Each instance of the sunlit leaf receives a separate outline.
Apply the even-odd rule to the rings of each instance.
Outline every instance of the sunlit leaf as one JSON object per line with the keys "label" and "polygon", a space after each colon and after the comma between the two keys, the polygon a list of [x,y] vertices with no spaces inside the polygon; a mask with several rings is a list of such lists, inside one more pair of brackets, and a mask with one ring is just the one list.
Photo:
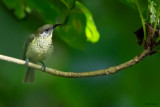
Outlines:
{"label": "sunlit leaf", "polygon": [[100,36],[98,31],[93,20],[93,18],[89,10],[79,2],[76,2],[76,6],[81,10],[82,10],[82,11],[84,14],[86,18],[86,23],[85,30],[86,36],[88,41],[93,42],[93,43],[98,41]]}
{"label": "sunlit leaf", "polygon": [[77,2],[76,1],[75,7],[71,12],[66,24],[65,24],[61,30],[58,30],[60,37],[71,46],[77,48],[81,49],[88,43],[86,42],[90,42],[94,43],[98,41],[100,36],[98,31],[97,30],[91,14],[88,9],[85,8],[81,3]]}
{"label": "sunlit leaf", "polygon": [[81,10],[76,7],[71,11],[71,12],[66,24],[63,25],[61,29],[60,27],[59,30],[57,27],[58,33],[61,39],[65,41],[66,43],[72,47],[80,49],[84,48],[87,43],[85,33],[86,20],[85,16]]}
{"label": "sunlit leaf", "polygon": [[90,42],[94,43],[98,41],[100,36],[98,31],[93,20],[92,15],[88,9],[76,0],[47,0],[49,1],[43,0],[3,0],[3,1],[9,9],[13,9],[15,14],[18,18],[23,18],[26,16],[26,12],[29,13],[30,13],[33,11],[39,14],[39,16],[43,19],[45,23],[56,24],[54,23],[59,23],[63,24],[63,26],[61,30],[59,31],[58,32],[61,38],[68,44],[73,47],[81,49],[86,46],[87,43]]}
{"label": "sunlit leaf", "polygon": [[152,17],[156,16],[155,17],[153,21],[154,25],[154,28],[155,32],[157,28],[158,29],[157,32],[158,32],[158,36],[156,41],[158,44],[157,48],[158,46],[157,50],[160,50],[159,46],[160,48],[160,35],[159,31],[160,25],[160,1],[159,0],[155,0],[155,1],[150,0],[151,3],[155,2],[154,3],[153,8],[156,8],[150,12],[154,11],[153,12],[156,14],[153,16]]}
{"label": "sunlit leaf", "polygon": [[155,31],[157,27],[160,27],[160,1],[158,0],[148,0],[149,4],[150,16],[150,21],[153,26],[154,24],[154,26]]}
{"label": "sunlit leaf", "polygon": [[148,0],[148,8],[150,12],[150,20],[149,20],[152,25],[153,25],[154,22],[155,24],[156,13],[157,9],[156,11],[157,6],[157,2],[156,4],[155,0],[154,1],[152,0]]}

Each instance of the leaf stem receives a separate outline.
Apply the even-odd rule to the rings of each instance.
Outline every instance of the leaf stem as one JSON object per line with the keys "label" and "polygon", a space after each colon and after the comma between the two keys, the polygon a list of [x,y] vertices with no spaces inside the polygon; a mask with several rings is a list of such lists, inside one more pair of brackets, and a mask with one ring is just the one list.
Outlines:
{"label": "leaf stem", "polygon": [[136,5],[139,12],[142,23],[144,35],[144,42],[146,39],[146,29],[144,19],[139,5],[137,1],[138,0],[135,0]]}
{"label": "leaf stem", "polygon": [[156,29],[159,17],[159,14],[160,10],[159,12],[160,8],[159,3],[158,6],[156,18],[154,26],[154,30],[156,31]]}

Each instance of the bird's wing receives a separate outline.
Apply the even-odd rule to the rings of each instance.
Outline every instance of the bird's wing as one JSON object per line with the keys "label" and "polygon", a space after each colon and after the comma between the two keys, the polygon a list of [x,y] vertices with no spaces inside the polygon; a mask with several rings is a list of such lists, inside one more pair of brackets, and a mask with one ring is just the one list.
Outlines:
{"label": "bird's wing", "polygon": [[26,58],[26,52],[29,45],[35,37],[35,34],[31,34],[25,43],[24,47],[23,60],[27,59]]}

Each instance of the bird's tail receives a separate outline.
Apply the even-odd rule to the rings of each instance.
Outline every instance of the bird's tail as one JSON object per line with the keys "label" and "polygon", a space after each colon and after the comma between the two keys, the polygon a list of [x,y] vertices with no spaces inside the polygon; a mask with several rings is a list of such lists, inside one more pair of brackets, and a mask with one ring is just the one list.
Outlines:
{"label": "bird's tail", "polygon": [[35,72],[33,68],[27,68],[26,74],[24,79],[24,83],[33,83],[35,74]]}

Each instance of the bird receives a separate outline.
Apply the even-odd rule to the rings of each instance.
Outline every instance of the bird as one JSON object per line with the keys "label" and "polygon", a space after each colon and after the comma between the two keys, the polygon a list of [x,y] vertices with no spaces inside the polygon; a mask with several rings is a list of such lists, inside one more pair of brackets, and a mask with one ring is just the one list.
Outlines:
{"label": "bird", "polygon": [[[25,65],[28,65],[29,62],[37,63],[40,62],[42,63],[42,70],[45,71],[46,67],[46,66],[43,61],[47,57],[52,53],[53,49],[52,38],[52,34],[54,30],[57,26],[62,25],[60,24],[51,25],[53,24],[46,24],[37,29],[34,33],[30,35],[25,43],[24,47],[23,60],[27,60],[25,61]],[[28,67],[26,73],[24,80],[24,83],[33,83],[35,75],[35,70],[32,68]]]}

